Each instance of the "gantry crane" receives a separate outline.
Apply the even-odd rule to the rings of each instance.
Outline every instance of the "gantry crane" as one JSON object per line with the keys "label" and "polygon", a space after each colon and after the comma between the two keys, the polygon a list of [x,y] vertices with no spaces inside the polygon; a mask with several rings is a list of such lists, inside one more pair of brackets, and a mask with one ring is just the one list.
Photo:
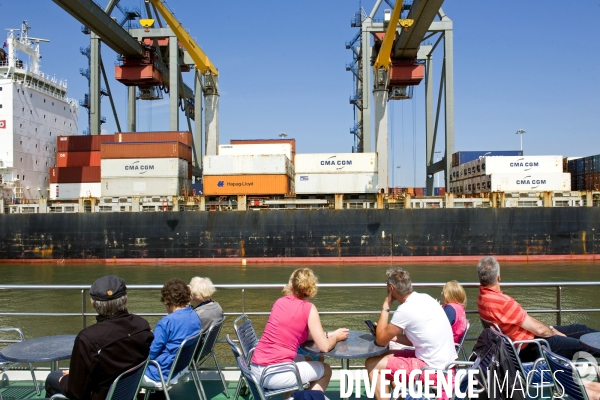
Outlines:
{"label": "gantry crane", "polygon": [[[145,0],[147,10],[150,17],[150,5],[165,18],[169,27],[149,29],[151,24],[142,29],[124,29],[110,16],[113,10],[118,4],[120,0],[109,0],[105,9],[101,9],[93,0],[52,0],[91,30],[90,61],[90,98],[91,134],[100,134],[100,70],[104,69],[100,55],[100,42],[104,43],[120,55],[124,63],[116,68],[117,79],[129,86],[128,101],[128,117],[127,130],[136,132],[136,87],[143,88],[142,95],[152,93],[151,88],[164,88],[170,92],[170,130],[175,131],[179,130],[179,108],[185,111],[189,130],[194,132],[194,154],[195,168],[194,175],[200,175],[202,148],[202,93],[206,104],[205,111],[206,154],[216,154],[218,141],[218,71],[197,44],[160,0]],[[181,76],[181,71],[189,71],[191,66],[196,66],[194,91],[184,83]],[[194,119],[194,129],[192,130],[190,119]],[[185,49],[179,48],[179,41]],[[150,94],[145,98],[154,98]]]}
{"label": "gantry crane", "polygon": [[[388,186],[388,100],[398,100],[411,98],[411,88],[425,78],[427,190],[428,196],[433,194],[433,173],[445,171],[447,187],[452,153],[454,149],[453,86],[453,51],[452,22],[443,12],[441,8],[443,0],[415,0],[405,8],[402,0],[397,0],[390,14],[386,13],[386,22],[375,22],[375,16],[383,0],[378,0],[369,15],[362,10],[355,17],[351,25],[361,30],[346,47],[353,50],[355,63],[347,67],[356,77],[356,95],[351,98],[351,102],[355,107],[355,124],[351,131],[357,138],[357,151],[371,152],[371,114],[374,110],[375,150],[378,154],[378,187],[383,194]],[[432,53],[444,38],[444,54],[437,107],[434,120],[433,95],[433,66]],[[438,124],[440,116],[442,93],[444,100],[445,135],[445,149],[443,159],[434,164],[433,159]],[[422,41],[440,33],[434,45],[423,45]],[[400,18],[403,11],[408,11],[406,20]],[[433,21],[437,15],[440,21]],[[372,90],[373,100],[369,97]],[[391,6],[391,0],[385,0]],[[371,64],[374,68],[371,76]],[[373,37],[374,44],[370,44]]]}

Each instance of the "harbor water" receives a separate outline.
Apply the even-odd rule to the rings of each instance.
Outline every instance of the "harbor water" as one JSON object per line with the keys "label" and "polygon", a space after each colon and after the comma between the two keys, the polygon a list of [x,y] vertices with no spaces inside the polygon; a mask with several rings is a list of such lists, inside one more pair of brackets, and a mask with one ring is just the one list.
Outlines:
{"label": "harbor water", "polygon": [[[194,276],[210,277],[216,285],[233,284],[285,284],[294,268],[309,267],[315,271],[321,283],[384,283],[387,264],[293,265],[218,265],[162,264],[152,265],[62,264],[43,264],[0,264],[1,284],[48,284],[53,285],[90,284],[98,277],[109,274],[119,275],[129,284],[162,284],[172,278],[179,278],[187,282]],[[49,335],[77,333],[82,327],[82,290],[12,290],[0,290],[0,313],[32,312],[37,313],[74,313],[70,316],[43,315],[30,316],[0,315],[0,326],[15,326],[21,328],[27,338]],[[383,288],[321,288],[313,301],[320,312],[339,312],[339,314],[326,314],[321,317],[325,329],[331,330],[341,327],[364,330],[364,319],[377,320],[385,292]],[[505,284],[512,282],[547,282],[600,281],[600,263],[588,262],[547,262],[543,263],[501,263],[501,281]],[[243,311],[250,313],[259,312],[264,314],[251,316],[256,329],[261,333],[273,302],[282,294],[278,289],[246,289],[219,289],[213,297],[230,315],[221,335],[233,334],[233,320]],[[459,263],[439,264],[396,264],[409,271],[414,283],[442,283],[453,279],[468,283],[477,283],[476,265]],[[527,310],[557,309],[557,287],[506,287],[504,292],[516,298]],[[144,314],[153,327],[166,310],[160,301],[160,289],[129,290],[129,312]],[[600,308],[600,300],[597,287],[562,287],[561,309]],[[600,330],[600,313],[592,312],[562,313],[562,324],[583,323]],[[470,338],[477,336],[481,328],[476,309],[478,288],[467,288],[469,317],[472,327],[469,333]],[[557,324],[556,313],[537,313],[532,315],[549,324]],[[440,299],[441,289],[428,287],[416,289]],[[85,299],[88,313],[95,313],[89,304],[89,294],[86,290]],[[341,312],[364,310],[362,314],[347,314]],[[89,315],[86,319],[87,326],[96,320]],[[224,345],[221,352],[228,355]]]}

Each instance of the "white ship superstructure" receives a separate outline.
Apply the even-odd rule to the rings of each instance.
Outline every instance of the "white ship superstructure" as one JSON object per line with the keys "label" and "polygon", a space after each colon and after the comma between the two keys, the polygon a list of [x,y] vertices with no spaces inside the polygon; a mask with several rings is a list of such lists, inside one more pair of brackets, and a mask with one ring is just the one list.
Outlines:
{"label": "white ship superstructure", "polygon": [[[76,101],[67,98],[67,83],[40,72],[39,68],[41,56],[39,43],[47,40],[29,37],[28,32],[30,27],[25,20],[20,29],[9,29],[8,37],[0,51],[0,192],[5,201],[21,203],[48,197],[49,181],[49,168],[56,164],[56,136],[76,135],[78,131],[78,117],[79,109]],[[18,58],[27,56],[28,60]]]}

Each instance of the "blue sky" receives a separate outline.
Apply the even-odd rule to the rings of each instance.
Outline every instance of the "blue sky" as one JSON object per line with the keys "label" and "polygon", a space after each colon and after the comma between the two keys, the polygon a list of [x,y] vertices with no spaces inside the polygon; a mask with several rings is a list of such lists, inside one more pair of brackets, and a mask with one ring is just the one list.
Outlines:
{"label": "blue sky", "polygon": [[[600,153],[600,142],[597,134],[600,121],[599,79],[596,70],[600,55],[600,47],[594,27],[600,11],[600,3],[591,1],[564,2],[535,0],[494,2],[477,0],[454,0],[444,2],[443,9],[454,22],[455,150],[514,150],[519,148],[518,128],[527,130],[523,140],[524,154],[543,155],[585,156]],[[276,138],[281,131],[297,139],[297,151],[301,153],[330,152],[350,152],[354,140],[348,129],[353,125],[353,110],[348,101],[353,89],[352,75],[344,69],[351,60],[351,52],[344,47],[357,31],[349,24],[359,5],[357,0],[250,1],[231,0],[227,2],[170,0],[166,3],[200,45],[220,71],[220,142],[241,138]],[[16,28],[24,18],[30,22],[32,36],[51,40],[43,45],[42,71],[69,80],[69,97],[82,99],[88,82],[78,72],[88,64],[78,49],[89,45],[89,37],[81,33],[81,24],[50,0],[30,0],[31,7],[23,7],[22,3],[0,0],[1,28]],[[412,100],[391,102],[390,169],[394,171],[394,186],[422,186],[424,182],[424,98],[421,84]],[[139,102],[138,130],[168,130],[165,100],[164,102]],[[126,89],[111,78],[110,86],[115,96],[121,124],[125,124]],[[107,119],[104,129],[113,133],[116,129],[108,101],[104,99],[101,112]],[[105,46],[103,56],[109,77],[117,56]],[[121,0],[124,6],[144,9],[142,0]],[[80,109],[80,132],[87,126],[87,111]],[[376,1],[362,0],[362,6],[369,12]],[[442,52],[437,51],[435,63],[441,65]],[[186,126],[182,118],[181,130]],[[438,149],[443,149],[441,138]]]}

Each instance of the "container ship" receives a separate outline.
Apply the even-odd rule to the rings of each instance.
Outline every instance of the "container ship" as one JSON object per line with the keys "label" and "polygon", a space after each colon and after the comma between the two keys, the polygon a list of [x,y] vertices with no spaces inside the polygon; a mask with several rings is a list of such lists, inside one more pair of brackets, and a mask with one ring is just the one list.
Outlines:
{"label": "container ship", "polygon": [[[453,156],[446,187],[435,189],[434,196],[425,196],[424,188],[387,188],[377,152],[297,154],[295,139],[261,140],[237,140],[215,145],[215,154],[203,156],[201,177],[193,171],[194,137],[188,131],[132,132],[84,136],[77,135],[78,104],[66,97],[67,85],[43,74],[39,68],[39,43],[27,37],[28,25],[24,23],[20,33],[8,31],[8,52],[0,50],[0,260],[6,262],[24,261],[175,262],[389,262],[474,259],[487,253],[514,260],[561,259],[597,259],[600,248],[599,230],[600,212],[600,156],[566,158],[560,155],[528,156],[519,151],[456,152]],[[31,65],[17,58],[17,50],[31,56]]]}

